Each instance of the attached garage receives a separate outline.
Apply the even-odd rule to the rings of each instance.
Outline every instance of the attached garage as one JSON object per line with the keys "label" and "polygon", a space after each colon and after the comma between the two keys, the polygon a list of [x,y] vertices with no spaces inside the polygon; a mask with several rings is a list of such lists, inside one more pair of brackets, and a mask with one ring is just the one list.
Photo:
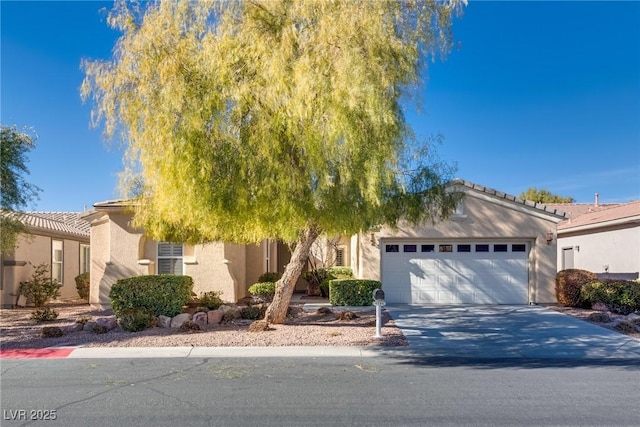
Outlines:
{"label": "attached garage", "polygon": [[529,271],[528,266],[528,244],[519,242],[472,242],[404,241],[384,240],[382,247],[382,281],[385,285],[386,300],[390,303],[431,303],[454,304],[528,304]]}
{"label": "attached garage", "polygon": [[463,201],[450,219],[416,225],[402,223],[395,227],[382,226],[371,232],[358,234],[352,238],[351,264],[357,277],[380,280],[388,303],[421,304],[520,304],[556,302],[555,285],[557,246],[557,224],[564,219],[564,213],[541,204],[528,201],[467,181],[457,180],[451,184],[455,190],[464,193]]}

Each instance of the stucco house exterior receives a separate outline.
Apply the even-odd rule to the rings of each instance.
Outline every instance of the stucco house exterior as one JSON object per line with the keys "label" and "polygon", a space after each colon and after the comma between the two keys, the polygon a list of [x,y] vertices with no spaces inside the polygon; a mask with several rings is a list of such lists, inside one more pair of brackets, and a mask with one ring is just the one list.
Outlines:
{"label": "stucco house exterior", "polygon": [[[556,246],[556,224],[565,218],[562,212],[462,180],[456,180],[452,185],[466,195],[455,215],[449,220],[417,227],[382,227],[373,231],[319,241],[315,253],[328,251],[333,263],[352,267],[355,277],[381,280],[389,302],[408,303],[476,303],[521,304],[555,302]],[[240,245],[222,242],[194,246],[155,241],[146,237],[143,230],[131,227],[131,214],[125,201],[118,200],[98,203],[84,217],[91,225],[91,305],[108,306],[110,287],[120,278],[136,275],[170,273],[191,275],[194,280],[194,293],[220,289],[223,300],[235,302],[248,295],[247,290],[263,272],[283,270],[290,257],[288,246],[268,239],[256,245]],[[295,290],[306,290],[306,283],[301,279]]]}
{"label": "stucco house exterior", "polygon": [[555,205],[568,212],[568,219],[558,224],[558,253],[557,257],[558,271],[565,269],[574,268],[586,270],[596,273],[601,277],[606,277],[614,279],[637,279],[640,275],[640,201],[634,201],[624,204],[577,204]]}
{"label": "stucco house exterior", "polygon": [[18,244],[14,251],[2,253],[0,266],[2,270],[0,274],[0,305],[5,308],[15,306],[18,301],[18,293],[19,284],[30,279],[36,266],[45,263],[49,265],[52,277],[62,283],[60,299],[67,299],[78,298],[75,281],[75,277],[90,270],[90,227],[88,222],[81,218],[81,212],[27,212],[20,214],[20,219],[31,234],[19,236]]}
{"label": "stucco house exterior", "polygon": [[354,272],[357,276],[381,280],[387,301],[391,303],[480,304],[520,304],[556,302],[555,286],[557,241],[556,225],[564,219],[564,213],[541,204],[523,200],[510,195],[463,180],[455,180],[454,184],[465,196],[456,213],[447,221],[415,227],[402,226],[398,228],[383,227],[378,231],[352,237],[352,251],[355,255]]}
{"label": "stucco house exterior", "polygon": [[265,240],[256,245],[243,245],[221,242],[193,245],[159,242],[146,237],[143,230],[131,226],[132,214],[126,200],[113,200],[94,204],[93,209],[84,215],[84,219],[91,224],[91,242],[95,245],[92,249],[90,303],[97,307],[107,307],[109,303],[109,294],[111,287],[118,279],[139,275],[168,274],[183,274],[191,276],[194,281],[194,293],[199,294],[207,291],[216,290],[222,292],[221,298],[226,301],[235,302],[247,296],[247,288],[257,281],[260,275],[266,272],[282,272],[291,257],[288,247],[280,242]]}

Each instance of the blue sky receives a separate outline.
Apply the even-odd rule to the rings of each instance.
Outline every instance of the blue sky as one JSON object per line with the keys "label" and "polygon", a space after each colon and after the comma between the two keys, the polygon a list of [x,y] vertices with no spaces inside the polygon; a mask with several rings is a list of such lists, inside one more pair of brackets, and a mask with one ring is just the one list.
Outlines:
{"label": "blue sky", "polygon": [[[458,45],[444,61],[429,62],[429,74],[419,112],[409,109],[406,117],[420,136],[441,134],[445,139],[437,148],[440,159],[457,165],[456,176],[515,196],[532,186],[575,198],[579,202],[592,202],[597,191],[601,202],[623,202],[640,198],[640,20],[640,2],[498,2],[470,1],[462,18],[455,21],[454,30]],[[105,143],[100,130],[89,127],[91,105],[83,105],[78,91],[84,75],[80,68],[81,58],[108,59],[118,34],[107,26],[103,7],[109,8],[113,2],[13,2],[1,0],[1,124],[33,127],[38,135],[37,148],[29,154],[30,175],[26,179],[44,190],[31,210],[78,211],[97,202],[120,197],[117,189],[118,173],[122,168],[122,151]]]}

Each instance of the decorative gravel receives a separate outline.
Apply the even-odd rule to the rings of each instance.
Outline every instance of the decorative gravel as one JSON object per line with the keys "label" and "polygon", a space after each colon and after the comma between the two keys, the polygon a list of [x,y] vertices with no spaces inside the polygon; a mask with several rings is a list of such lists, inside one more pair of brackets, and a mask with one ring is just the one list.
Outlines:
{"label": "decorative gravel", "polygon": [[92,309],[87,303],[74,303],[55,303],[50,306],[60,314],[55,321],[39,323],[29,319],[34,308],[8,309],[0,309],[0,345],[1,349],[40,348],[56,346],[115,347],[176,347],[187,346],[202,347],[291,346],[407,346],[407,340],[388,314],[383,310],[382,339],[375,339],[375,310],[357,311],[357,319],[341,321],[337,319],[338,310],[325,314],[302,312],[302,304],[292,304],[291,309],[292,314],[283,325],[270,325],[269,330],[262,332],[249,332],[250,321],[243,320],[217,325],[209,325],[201,331],[180,332],[176,329],[153,327],[140,332],[130,333],[118,328],[103,334],[85,331],[67,332],[62,337],[50,338],[42,338],[41,333],[44,326],[57,326],[66,331],[75,324],[77,319],[83,317],[93,320],[114,315],[111,310],[103,311]]}

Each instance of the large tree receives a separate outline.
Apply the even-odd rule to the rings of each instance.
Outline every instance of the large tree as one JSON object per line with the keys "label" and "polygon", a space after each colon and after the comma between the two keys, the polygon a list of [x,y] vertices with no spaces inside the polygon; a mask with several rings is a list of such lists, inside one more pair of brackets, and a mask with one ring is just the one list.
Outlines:
{"label": "large tree", "polygon": [[134,4],[119,0],[109,15],[109,24],[122,31],[111,60],[82,62],[86,74],[82,94],[94,100],[94,124],[103,123],[107,136],[122,135],[130,162],[123,184],[135,183],[137,200],[134,221],[156,239],[197,243],[211,241],[256,242],[270,237],[294,244],[291,259],[277,285],[275,297],[265,316],[272,323],[283,323],[295,284],[308,258],[311,245],[320,234],[351,234],[379,224],[395,224],[401,219],[416,222],[449,215],[458,197],[447,190],[448,171],[428,159],[428,142],[416,141],[403,115],[402,103],[409,100],[421,82],[426,58],[449,51],[451,21],[460,8],[458,1],[304,1],[300,0],[236,1],[170,1]]}
{"label": "large tree", "polygon": [[552,193],[546,189],[538,189],[535,187],[530,187],[519,195],[520,199],[528,200],[540,203],[572,203],[576,200],[572,197],[568,196],[562,196]]}
{"label": "large tree", "polygon": [[3,252],[15,249],[18,235],[28,232],[27,228],[22,224],[17,213],[24,209],[33,201],[37,199],[40,188],[26,181],[25,176],[29,174],[27,154],[35,147],[36,137],[32,130],[26,129],[19,130],[16,125],[10,126],[2,125],[0,139],[0,230],[0,250]]}

